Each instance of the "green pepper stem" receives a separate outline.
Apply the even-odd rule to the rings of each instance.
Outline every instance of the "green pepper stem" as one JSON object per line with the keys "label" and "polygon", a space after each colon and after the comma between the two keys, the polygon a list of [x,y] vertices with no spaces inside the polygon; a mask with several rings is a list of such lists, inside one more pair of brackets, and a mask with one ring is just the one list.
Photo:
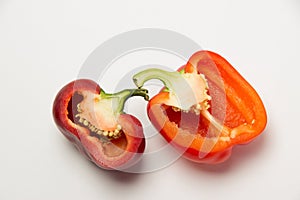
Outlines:
{"label": "green pepper stem", "polygon": [[148,90],[141,88],[137,88],[139,89],[126,89],[116,93],[112,94],[106,93],[102,90],[101,89],[100,98],[102,99],[111,100],[112,106],[114,113],[123,113],[124,106],[126,101],[131,97],[135,96],[139,96],[144,97],[144,98],[147,102],[149,100],[148,91]]}
{"label": "green pepper stem", "polygon": [[176,90],[175,83],[183,79],[180,73],[176,71],[172,72],[167,71],[159,69],[153,68],[139,72],[133,76],[133,80],[135,84],[138,88],[141,88],[144,84],[147,81],[151,79],[157,79],[161,81],[168,90]]}
{"label": "green pepper stem", "polygon": [[178,103],[180,104],[180,108],[184,110],[188,110],[191,106],[196,104],[198,103],[196,94],[194,92],[193,88],[198,86],[197,85],[193,85],[194,83],[193,82],[189,82],[189,77],[192,77],[189,75],[181,72],[175,71],[172,72],[166,71],[159,69],[151,68],[140,72],[133,76],[133,80],[135,84],[138,88],[141,88],[144,84],[147,81],[151,79],[157,79],[161,81],[162,81],[168,92],[172,93],[176,98]]}

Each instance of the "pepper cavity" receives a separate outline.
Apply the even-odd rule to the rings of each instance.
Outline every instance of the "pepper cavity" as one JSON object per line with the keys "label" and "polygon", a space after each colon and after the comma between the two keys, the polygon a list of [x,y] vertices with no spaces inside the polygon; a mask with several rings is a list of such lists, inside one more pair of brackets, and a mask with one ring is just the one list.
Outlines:
{"label": "pepper cavity", "polygon": [[168,96],[159,100],[161,101],[156,101],[156,103],[160,103],[171,107],[173,111],[187,113],[191,112],[202,116],[208,120],[215,128],[225,136],[228,136],[230,133],[229,128],[220,122],[216,118],[212,116],[208,109],[210,107],[209,103],[212,98],[208,93],[208,83],[206,79],[204,74],[200,74],[195,70],[188,72],[177,72],[179,71],[170,72],[158,69],[147,69],[134,75],[133,79],[137,87],[142,87],[145,82],[151,79],[157,79],[162,81],[166,88],[168,92]]}

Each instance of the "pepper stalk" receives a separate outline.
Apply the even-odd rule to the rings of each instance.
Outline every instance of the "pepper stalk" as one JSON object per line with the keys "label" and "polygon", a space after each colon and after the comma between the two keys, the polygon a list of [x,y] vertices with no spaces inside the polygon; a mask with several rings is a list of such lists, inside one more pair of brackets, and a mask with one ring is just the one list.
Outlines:
{"label": "pepper stalk", "polygon": [[171,72],[159,69],[151,68],[153,69],[148,69],[140,72],[133,76],[133,80],[136,86],[141,89],[145,82],[151,79],[157,79],[161,81],[164,85],[170,94],[170,102],[165,102],[170,104],[170,106],[174,106],[179,108],[183,110],[189,110],[193,106],[211,99],[211,97],[207,94],[208,86],[207,82],[203,74],[199,74],[195,71],[191,73],[182,73],[177,71]]}

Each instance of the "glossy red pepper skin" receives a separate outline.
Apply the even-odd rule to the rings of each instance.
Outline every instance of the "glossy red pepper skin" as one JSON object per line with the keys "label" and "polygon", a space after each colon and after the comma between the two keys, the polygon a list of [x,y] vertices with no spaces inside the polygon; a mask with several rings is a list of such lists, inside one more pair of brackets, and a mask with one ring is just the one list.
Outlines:
{"label": "glossy red pepper skin", "polygon": [[[199,121],[197,134],[184,132],[178,128],[178,124],[182,123],[179,118],[183,116],[170,111],[170,107],[161,103],[168,98],[168,92],[162,91],[150,100],[147,108],[149,119],[162,136],[182,153],[184,157],[195,162],[213,164],[224,162],[230,157],[233,146],[240,144],[246,144],[258,136],[265,128],[267,121],[267,115],[263,104],[257,93],[249,83],[235,70],[231,64],[218,54],[208,51],[200,51],[192,55],[187,64],[179,69],[188,72],[192,71],[196,68],[198,72],[204,74],[207,80],[209,88],[208,92],[212,98],[210,111],[212,111],[212,116],[223,121],[223,125],[227,127],[232,137],[228,140],[223,140],[219,137],[216,141],[210,142],[207,138],[208,130],[210,126],[210,122],[202,117],[196,119]],[[203,144],[213,146],[207,151],[203,151]],[[180,126],[189,127],[189,121],[193,121],[193,117],[190,119]],[[226,135],[222,131],[220,136]],[[188,118],[187,114],[182,114]]]}
{"label": "glossy red pepper skin", "polygon": [[[137,118],[128,114],[120,114],[118,118],[118,123],[122,126],[125,136],[120,139],[113,140],[113,144],[117,146],[122,146],[123,151],[121,155],[113,157],[104,154],[103,143],[98,138],[90,136],[90,130],[77,123],[75,119],[76,107],[80,100],[80,94],[84,91],[89,91],[95,94],[100,94],[101,88],[93,80],[81,79],[72,82],[63,87],[58,93],[53,104],[53,117],[56,124],[61,133],[71,142],[75,145],[80,152],[84,154],[87,158],[98,166],[105,169],[118,170],[124,169],[130,167],[138,161],[145,149],[145,140],[141,123]],[[122,145],[126,139],[126,145]]]}

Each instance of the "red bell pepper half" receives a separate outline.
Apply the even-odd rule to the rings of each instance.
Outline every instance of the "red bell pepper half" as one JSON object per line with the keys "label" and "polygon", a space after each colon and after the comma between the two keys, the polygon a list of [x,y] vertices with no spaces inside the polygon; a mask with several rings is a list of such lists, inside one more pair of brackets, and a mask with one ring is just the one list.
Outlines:
{"label": "red bell pepper half", "polygon": [[186,65],[174,72],[169,72],[158,69],[148,69],[136,74],[133,79],[137,87],[141,88],[145,82],[151,79],[160,79],[166,87],[149,101],[147,110],[149,118],[152,123],[165,139],[173,145],[177,150],[181,151],[184,157],[193,161],[201,163],[209,163],[213,164],[222,162],[230,157],[233,145],[248,143],[256,137],[264,130],[267,120],[266,112],[263,104],[258,94],[248,82],[235,70],[231,64],[218,54],[208,51],[200,51],[192,55]]}
{"label": "red bell pepper half", "polygon": [[142,96],[146,99],[148,99],[147,91],[143,89],[136,89],[126,90],[113,94],[107,94],[94,82],[90,80],[82,79],[71,82],[61,89],[54,100],[53,109],[53,114],[54,120],[58,128],[65,136],[69,140],[90,160],[100,167],[106,169],[113,169],[120,170],[130,167],[138,161],[145,149],[145,140],[142,127],[140,121],[133,116],[124,113],[123,109],[125,101],[132,96]]}

